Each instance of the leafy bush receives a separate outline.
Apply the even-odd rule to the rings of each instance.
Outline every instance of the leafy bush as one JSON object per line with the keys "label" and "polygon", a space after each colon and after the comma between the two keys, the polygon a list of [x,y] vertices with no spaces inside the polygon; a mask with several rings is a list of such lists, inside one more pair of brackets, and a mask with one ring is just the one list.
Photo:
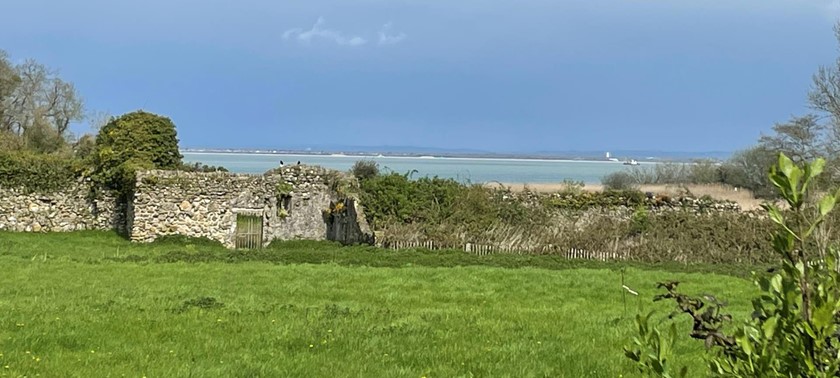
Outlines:
{"label": "leafy bush", "polygon": [[[659,284],[667,292],[657,296],[654,300],[673,299],[679,311],[693,318],[692,338],[703,340],[710,353],[708,357],[710,372],[715,375],[737,377],[840,377],[840,278],[838,249],[817,236],[834,207],[840,192],[826,194],[819,201],[808,201],[809,186],[823,170],[825,162],[819,159],[800,168],[782,153],[777,164],[771,168],[770,179],[791,210],[784,212],[774,205],[768,204],[763,207],[777,227],[772,236],[772,246],[777,255],[779,267],[767,275],[754,275],[754,282],[762,293],[751,301],[753,306],[752,318],[735,327],[728,327],[731,317],[721,313],[722,303],[712,296],[694,297],[677,292],[678,281]],[[653,376],[670,377],[675,370],[673,356],[669,349],[661,346],[673,345],[676,334],[673,323],[669,335],[665,336],[649,323],[650,316],[637,317],[639,335],[631,346],[625,348],[626,355],[635,362],[641,372]],[[677,376],[687,376],[684,368]]]}
{"label": "leafy bush", "polygon": [[418,180],[410,180],[407,175],[392,173],[372,177],[360,183],[362,191],[361,197],[368,220],[374,227],[392,223],[438,222],[452,214],[452,207],[459,193],[466,189],[463,185],[451,179],[431,178],[422,178]]}
{"label": "leafy bush", "polygon": [[360,181],[363,181],[374,177],[379,175],[379,168],[378,163],[372,160],[360,160],[356,161],[351,169],[352,174]]}
{"label": "leafy bush", "polygon": [[634,189],[638,188],[638,183],[634,177],[630,173],[621,171],[612,173],[602,178],[602,184],[606,190],[627,190]]}
{"label": "leafy bush", "polygon": [[60,190],[64,188],[76,179],[79,170],[77,162],[65,156],[50,154],[39,154],[24,151],[22,152],[0,152],[0,186],[10,188],[20,188],[28,192],[48,192]]}
{"label": "leafy bush", "polygon": [[98,182],[126,194],[133,190],[136,171],[147,169],[179,169],[182,157],[178,149],[178,141],[174,124],[168,118],[141,111],[136,111],[113,119],[101,129],[96,139],[95,149],[93,154],[94,166],[93,178]]}
{"label": "leafy bush", "polygon": [[630,223],[630,235],[636,235],[641,234],[648,230],[650,226],[649,214],[645,206],[638,206],[631,216]]}

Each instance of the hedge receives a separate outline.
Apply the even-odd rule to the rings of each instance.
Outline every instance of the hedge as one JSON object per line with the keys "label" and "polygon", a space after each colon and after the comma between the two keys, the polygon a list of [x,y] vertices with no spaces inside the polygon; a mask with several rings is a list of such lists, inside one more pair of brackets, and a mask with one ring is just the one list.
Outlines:
{"label": "hedge", "polygon": [[49,154],[38,154],[30,152],[0,152],[0,187],[21,189],[27,192],[53,192],[65,188],[77,179],[79,170],[74,159],[64,156]]}

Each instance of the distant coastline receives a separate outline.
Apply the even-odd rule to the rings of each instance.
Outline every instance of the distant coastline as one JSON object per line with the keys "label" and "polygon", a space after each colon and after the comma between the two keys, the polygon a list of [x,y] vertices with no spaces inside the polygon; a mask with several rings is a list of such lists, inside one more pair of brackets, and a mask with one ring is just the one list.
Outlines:
{"label": "distant coastline", "polygon": [[[576,162],[597,163],[605,163],[621,165],[622,161],[612,161],[604,159],[588,158],[578,158],[574,159],[562,158],[530,157],[525,157],[514,155],[510,157],[486,156],[443,156],[421,155],[386,155],[382,154],[374,155],[350,154],[321,154],[296,152],[292,153],[280,152],[246,152],[240,151],[232,152],[210,151],[181,150],[182,153],[187,153],[195,155],[216,155],[220,154],[233,155],[270,155],[294,157],[310,157],[314,156],[327,158],[331,157],[340,158],[357,157],[361,159],[375,159],[379,158],[398,159],[430,159],[453,160],[475,160],[498,161],[523,161],[572,163]],[[653,164],[664,161],[658,160],[650,160],[639,162],[639,164]]]}
{"label": "distant coastline", "polygon": [[[498,153],[481,153],[471,152],[467,153],[447,152],[386,152],[354,151],[350,152],[323,150],[316,151],[308,150],[252,149],[228,149],[206,148],[182,148],[181,152],[196,154],[230,154],[253,155],[282,155],[286,156],[357,157],[361,159],[386,158],[426,158],[459,159],[506,160],[524,160],[570,162],[578,161],[589,162],[620,163],[608,160],[605,156],[590,152],[578,154],[570,153],[544,154],[540,153],[530,154]],[[641,156],[645,154],[632,155],[628,153],[621,153],[613,155],[618,157],[620,161],[633,159],[642,163],[673,162],[682,162],[703,159],[710,160],[725,160],[721,155],[726,153],[697,153],[697,156],[691,156],[691,153],[678,153],[683,156]],[[709,154],[715,154],[719,157],[710,157]]]}

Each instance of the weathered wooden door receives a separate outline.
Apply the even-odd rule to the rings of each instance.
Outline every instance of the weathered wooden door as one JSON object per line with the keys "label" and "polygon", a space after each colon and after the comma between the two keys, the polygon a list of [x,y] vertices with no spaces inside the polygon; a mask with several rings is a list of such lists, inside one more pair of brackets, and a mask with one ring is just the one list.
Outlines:
{"label": "weathered wooden door", "polygon": [[235,234],[235,247],[238,249],[258,249],[262,247],[263,231],[263,220],[262,216],[237,214],[237,218]]}

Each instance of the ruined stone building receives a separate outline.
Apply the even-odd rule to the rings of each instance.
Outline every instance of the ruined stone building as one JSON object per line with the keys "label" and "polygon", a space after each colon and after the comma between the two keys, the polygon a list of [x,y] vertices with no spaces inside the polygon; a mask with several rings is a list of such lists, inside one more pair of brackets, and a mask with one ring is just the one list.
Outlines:
{"label": "ruined stone building", "polygon": [[318,167],[295,165],[276,169],[264,175],[253,175],[218,172],[205,173],[155,170],[138,173],[133,195],[123,204],[105,193],[90,197],[89,182],[78,182],[76,186],[56,193],[23,193],[13,188],[0,188],[0,230],[31,231],[66,231],[86,229],[117,229],[136,242],[150,242],[163,235],[179,235],[213,239],[230,248],[259,248],[275,240],[335,240],[346,244],[373,243],[373,236],[357,200],[349,191],[355,180],[342,173]]}

